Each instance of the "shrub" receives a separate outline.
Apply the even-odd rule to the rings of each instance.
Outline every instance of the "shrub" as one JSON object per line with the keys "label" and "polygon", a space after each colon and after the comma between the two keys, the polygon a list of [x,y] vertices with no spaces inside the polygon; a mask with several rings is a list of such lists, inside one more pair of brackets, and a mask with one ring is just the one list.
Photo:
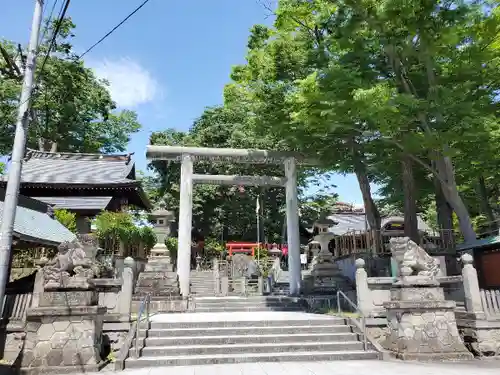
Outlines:
{"label": "shrub", "polygon": [[72,232],[76,234],[77,233],[76,218],[76,214],[71,212],[64,209],[57,209],[55,210],[54,211],[54,215],[55,219]]}
{"label": "shrub", "polygon": [[151,249],[156,245],[157,241],[157,237],[152,228],[148,227],[143,227],[139,230],[142,232],[140,234],[141,240],[147,251]]}
{"label": "shrub", "polygon": [[175,261],[177,258],[178,242],[178,238],[174,237],[167,237],[169,238],[165,239],[165,244],[167,248],[169,251],[172,262],[175,263]]}

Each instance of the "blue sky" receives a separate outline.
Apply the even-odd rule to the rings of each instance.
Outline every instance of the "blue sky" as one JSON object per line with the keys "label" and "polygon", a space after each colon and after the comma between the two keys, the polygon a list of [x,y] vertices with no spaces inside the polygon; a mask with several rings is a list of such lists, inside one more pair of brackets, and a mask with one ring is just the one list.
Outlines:
{"label": "blue sky", "polygon": [[[139,169],[146,169],[145,150],[151,132],[171,127],[186,131],[206,107],[222,103],[223,86],[229,81],[231,66],[245,62],[246,42],[252,25],[273,22],[266,10],[255,0],[152,0],[106,40],[85,57],[86,63],[95,69],[96,74],[111,81],[111,94],[121,107],[136,110],[143,127],[142,131],[134,136],[128,150],[134,152]],[[72,0],[68,13],[76,25],[74,45],[77,52],[82,52],[100,38],[139,4],[143,0]],[[24,44],[28,42],[34,0],[16,0],[3,8],[0,14],[0,38],[13,40]],[[342,201],[354,203],[362,203],[360,191],[355,177],[335,175],[332,181]],[[45,0],[50,9],[54,0]]]}

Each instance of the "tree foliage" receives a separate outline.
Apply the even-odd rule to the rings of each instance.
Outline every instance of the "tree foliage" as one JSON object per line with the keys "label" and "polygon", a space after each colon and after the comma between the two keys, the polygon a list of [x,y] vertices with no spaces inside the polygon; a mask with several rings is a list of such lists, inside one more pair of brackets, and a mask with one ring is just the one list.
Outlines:
{"label": "tree foliage", "polygon": [[56,209],[58,210],[54,210],[54,216],[57,221],[58,221],[69,230],[74,233],[76,234],[77,232],[76,218],[76,214],[66,210],[62,209]]}
{"label": "tree foliage", "polygon": [[[57,37],[54,50],[43,66],[43,62],[57,21],[50,23],[39,48],[37,69],[35,73],[36,81],[33,92],[29,117],[29,131],[27,143],[29,147],[43,151],[94,152],[120,152],[125,150],[131,134],[137,132],[140,128],[136,113],[129,110],[117,110],[108,90],[108,83],[97,78],[92,70],[74,54],[71,43],[75,26],[70,19],[64,19]],[[0,117],[0,154],[8,154],[12,146],[17,110],[24,68],[26,51],[13,41],[0,41]]]}
{"label": "tree foliage", "polygon": [[468,2],[459,0],[440,1],[404,0],[280,0],[276,9],[274,27],[254,26],[248,44],[247,63],[234,68],[225,92],[225,107],[244,107],[253,119],[247,123],[257,135],[280,139],[286,147],[315,156],[324,169],[356,173],[371,228],[380,226],[380,214],[368,182],[381,184],[385,198],[400,207],[405,214],[405,230],[416,229],[416,214],[435,200],[440,228],[452,229],[454,216],[458,219],[460,230],[466,241],[475,238],[477,226],[471,218],[482,214],[494,219],[492,203],[498,201],[497,163],[499,126],[498,122],[499,50],[500,11],[496,3],[485,1]]}

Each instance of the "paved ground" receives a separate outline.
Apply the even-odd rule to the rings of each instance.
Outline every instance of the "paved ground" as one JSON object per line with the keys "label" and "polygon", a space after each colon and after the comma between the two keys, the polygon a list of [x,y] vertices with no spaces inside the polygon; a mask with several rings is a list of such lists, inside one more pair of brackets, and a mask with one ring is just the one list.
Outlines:
{"label": "paved ground", "polygon": [[300,362],[278,363],[256,363],[179,367],[159,367],[143,369],[133,369],[121,371],[114,374],[133,375],[163,375],[167,374],[180,375],[404,375],[498,375],[500,371],[500,361],[476,361],[465,363],[428,364],[420,363],[411,363],[380,361],[348,361],[326,362]]}

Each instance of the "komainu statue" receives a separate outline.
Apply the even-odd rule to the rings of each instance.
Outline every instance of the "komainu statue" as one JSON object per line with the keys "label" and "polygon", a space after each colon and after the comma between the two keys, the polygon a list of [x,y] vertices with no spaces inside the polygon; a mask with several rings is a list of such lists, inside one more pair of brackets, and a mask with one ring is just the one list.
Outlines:
{"label": "komainu statue", "polygon": [[50,283],[62,284],[66,280],[70,278],[84,278],[88,279],[94,277],[95,275],[94,263],[91,257],[89,257],[79,242],[75,240],[71,242],[63,242],[58,247],[58,252],[54,258],[48,261],[42,269],[46,286]]}
{"label": "komainu statue", "polygon": [[421,276],[436,277],[440,271],[440,264],[439,260],[432,257],[422,248],[413,241],[407,237],[394,237],[390,239],[390,246],[392,254],[398,263],[398,269],[404,267],[408,267],[412,269],[414,274]]}

